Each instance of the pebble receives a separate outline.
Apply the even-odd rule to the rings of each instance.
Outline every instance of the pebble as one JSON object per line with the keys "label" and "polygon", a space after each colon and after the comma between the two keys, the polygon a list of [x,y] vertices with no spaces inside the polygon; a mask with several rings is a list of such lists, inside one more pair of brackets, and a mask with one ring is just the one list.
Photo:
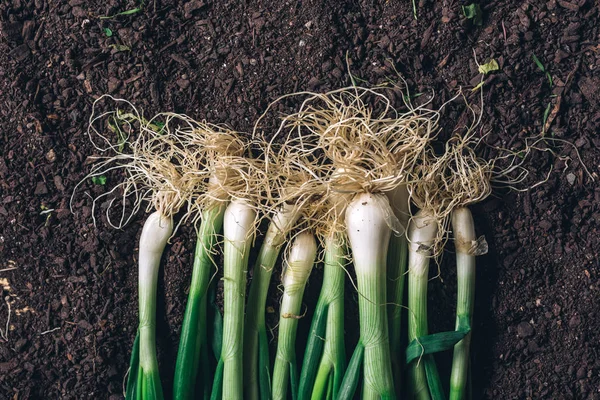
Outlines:
{"label": "pebble", "polygon": [[518,336],[523,337],[523,338],[532,336],[534,333],[534,329],[531,325],[531,324],[525,321],[522,322],[517,325],[517,332]]}
{"label": "pebble", "polygon": [[574,185],[576,178],[576,176],[572,173],[568,173],[566,177],[568,182],[570,185]]}
{"label": "pebble", "polygon": [[187,89],[190,85],[190,81],[186,79],[178,79],[176,82],[178,86],[182,89]]}
{"label": "pebble", "polygon": [[193,1],[188,1],[184,6],[184,15],[185,19],[187,19],[191,18],[193,13],[198,10],[205,6],[207,4],[203,2],[205,1],[195,0],[191,0]]}
{"label": "pebble", "polygon": [[48,190],[44,182],[38,182],[35,189],[34,194],[35,195],[44,195],[48,193]]}
{"label": "pebble", "polygon": [[569,321],[569,327],[571,328],[575,328],[579,326],[581,322],[581,317],[578,315],[573,315]]}

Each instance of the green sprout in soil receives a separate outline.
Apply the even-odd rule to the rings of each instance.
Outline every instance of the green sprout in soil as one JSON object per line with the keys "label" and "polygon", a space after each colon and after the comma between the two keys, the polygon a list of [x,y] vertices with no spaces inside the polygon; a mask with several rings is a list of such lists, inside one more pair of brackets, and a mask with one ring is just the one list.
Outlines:
{"label": "green sprout in soil", "polygon": [[144,6],[145,1],[141,0],[139,6],[132,9],[127,10],[110,16],[101,16],[98,18],[103,19],[110,19],[121,16],[126,16],[136,14],[142,11]]}
{"label": "green sprout in soil", "polygon": [[550,86],[552,86],[553,85],[553,81],[551,76],[549,72],[545,67],[544,65],[538,58],[535,54],[532,54],[532,58],[534,62],[538,68],[541,72],[545,73],[546,76],[548,80]]}
{"label": "green sprout in soil", "polygon": [[479,26],[483,25],[482,24],[482,11],[480,5],[476,3],[473,3],[473,4],[462,6],[462,10],[465,17],[472,20],[474,25]]}

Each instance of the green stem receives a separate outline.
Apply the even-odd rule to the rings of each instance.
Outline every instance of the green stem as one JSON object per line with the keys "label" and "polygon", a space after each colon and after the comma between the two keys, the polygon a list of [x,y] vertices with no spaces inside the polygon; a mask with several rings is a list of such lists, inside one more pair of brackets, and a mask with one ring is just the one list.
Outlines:
{"label": "green stem", "polygon": [[[427,292],[428,286],[429,264],[432,252],[429,248],[433,243],[437,230],[437,224],[434,218],[428,213],[421,210],[414,218],[409,227],[409,236],[410,246],[408,268],[408,307],[409,311],[408,322],[408,338],[409,344],[416,338],[428,335],[427,306]],[[430,396],[425,366],[422,357],[410,363],[408,376],[409,380],[409,392],[413,398],[421,400],[429,400]]]}
{"label": "green stem", "polygon": [[334,233],[325,239],[325,254],[323,282],[314,317],[312,321],[300,378],[299,395],[300,400],[312,398],[317,399],[323,398],[324,393],[330,390],[330,385],[333,398],[337,397],[346,366],[344,332],[344,290],[345,272],[344,267],[346,252],[346,246],[341,235]]}
{"label": "green stem", "polygon": [[224,222],[224,255],[223,280],[224,284],[223,341],[221,352],[221,359],[223,363],[223,399],[231,400],[243,398],[243,365],[242,361],[244,308],[246,287],[246,277],[251,244],[253,240],[254,221],[256,214],[245,201],[233,200],[225,211]]}
{"label": "green stem", "polygon": [[302,302],[305,287],[316,257],[317,246],[313,234],[304,231],[294,239],[288,256],[283,279],[284,291],[280,311],[278,343],[273,373],[272,400],[287,400],[288,386],[292,385],[292,398],[296,399],[297,393],[296,350],[295,346],[296,342],[297,325],[300,318]]}
{"label": "green stem", "polygon": [[217,234],[221,232],[225,205],[221,204],[202,212],[202,221],[198,233],[189,295],[183,321],[173,386],[173,399],[178,400],[185,400],[195,398],[204,391],[204,388],[195,388],[200,360],[203,347],[207,346],[206,315],[206,296],[213,264],[212,254],[217,242]]}
{"label": "green stem", "polygon": [[244,391],[245,399],[252,400],[270,400],[270,372],[268,345],[266,337],[265,310],[268,291],[273,270],[287,233],[299,216],[294,207],[286,205],[273,219],[269,226],[254,266],[252,280],[249,291],[244,329]]}
{"label": "green stem", "polygon": [[[470,250],[472,244],[476,239],[472,215],[467,208],[458,208],[453,213],[452,221],[455,238],[457,273],[457,299],[456,322],[456,331],[472,325],[473,310],[474,306],[476,266],[475,257]],[[454,348],[450,386],[450,400],[465,400],[469,391],[467,384],[468,380],[471,333],[470,331],[464,339],[457,343]]]}
{"label": "green stem", "polygon": [[[408,338],[409,342],[420,336],[425,336],[428,334],[427,309],[428,267],[429,259],[425,258],[424,263],[419,271],[413,268],[409,269],[408,301],[409,315],[409,331]],[[418,359],[411,364],[409,371],[409,378],[411,381],[411,391],[416,399],[429,399],[429,393],[424,365],[422,359]]]}
{"label": "green stem", "polygon": [[397,392],[400,392],[403,367],[402,335],[401,324],[403,310],[402,305],[404,293],[405,277],[407,265],[407,241],[404,233],[398,236],[392,235],[388,252],[388,321],[390,336],[390,349],[392,360],[392,369]]}
{"label": "green stem", "polygon": [[387,321],[386,298],[385,286],[386,288],[385,260],[381,266],[374,266],[375,273],[357,273],[357,279],[359,298],[359,308],[361,339],[364,349],[364,374],[363,399],[376,398],[387,396],[394,396],[394,387],[392,374]]}

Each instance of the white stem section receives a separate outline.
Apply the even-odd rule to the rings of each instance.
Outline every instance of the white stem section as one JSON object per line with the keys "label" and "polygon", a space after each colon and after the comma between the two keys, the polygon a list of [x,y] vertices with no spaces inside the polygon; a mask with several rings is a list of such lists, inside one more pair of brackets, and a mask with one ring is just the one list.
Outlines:
{"label": "white stem section", "polygon": [[242,356],[243,336],[244,307],[246,283],[246,278],[250,249],[254,236],[256,213],[246,201],[237,199],[231,202],[225,211],[223,224],[224,240],[224,304],[223,327],[223,338],[221,358],[224,364],[223,389],[223,399],[241,399],[243,390]]}
{"label": "white stem section", "polygon": [[391,207],[396,217],[400,222],[406,230],[410,216],[409,207],[409,194],[406,185],[403,184],[398,186],[394,189],[385,193],[388,198]]}
{"label": "white stem section", "polygon": [[302,232],[295,237],[288,255],[284,273],[283,284],[286,289],[295,287],[297,285],[304,285],[308,279],[310,274],[316,257],[317,247],[316,241],[314,235],[309,232]]}
{"label": "white stem section", "polygon": [[285,241],[286,236],[300,217],[300,212],[295,205],[285,203],[277,214],[273,218],[270,224],[269,224],[267,232],[265,236],[265,242],[272,247],[279,248]]}
{"label": "white stem section", "polygon": [[382,194],[361,193],[356,195],[346,210],[346,224],[349,243],[352,250],[354,265],[356,273],[359,299],[360,340],[364,347],[364,362],[363,373],[364,377],[363,398],[374,396],[384,397],[389,396],[394,396],[394,388],[389,347],[389,338],[386,303],[386,260],[391,231],[389,219],[393,214],[386,196]]}
{"label": "white stem section", "polygon": [[277,400],[283,400],[287,398],[287,389],[289,385],[290,373],[290,364],[295,362],[295,351],[296,333],[304,290],[315,261],[317,249],[316,241],[313,234],[308,232],[303,232],[296,236],[291,246],[287,259],[283,278],[284,292],[280,309],[280,315],[278,345],[273,373],[272,399]]}
{"label": "white stem section", "polygon": [[[385,275],[386,258],[391,230],[388,223],[388,219],[391,212],[387,198],[380,194],[361,193],[356,195],[346,210],[346,228],[353,255],[354,266],[357,274],[362,273],[372,274],[381,273]],[[387,206],[388,210],[383,209]]]}
{"label": "white stem section", "polygon": [[158,275],[162,255],[167,242],[173,231],[173,222],[171,217],[167,217],[156,211],[148,216],[144,224],[139,243],[139,271],[138,275],[139,309],[140,351],[140,365],[145,372],[157,367],[155,338],[156,316],[156,295]]}

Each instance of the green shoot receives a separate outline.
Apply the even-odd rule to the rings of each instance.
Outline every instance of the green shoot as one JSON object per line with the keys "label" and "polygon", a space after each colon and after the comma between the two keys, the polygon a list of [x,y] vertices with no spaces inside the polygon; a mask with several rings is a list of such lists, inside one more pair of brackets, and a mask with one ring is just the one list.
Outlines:
{"label": "green shoot", "polygon": [[110,19],[121,16],[133,15],[142,11],[144,6],[144,0],[142,0],[139,6],[135,8],[121,12],[118,13],[110,16],[100,16],[99,18],[103,20],[106,19]]}
{"label": "green shoot", "polygon": [[103,175],[98,175],[100,176],[92,176],[91,179],[93,184],[98,185],[105,185],[107,181],[107,177]]}
{"label": "green shoot", "polygon": [[538,68],[541,72],[545,73],[546,76],[549,82],[550,87],[551,86],[553,85],[553,81],[551,76],[549,72],[535,54],[532,54],[532,58],[534,62]]}

